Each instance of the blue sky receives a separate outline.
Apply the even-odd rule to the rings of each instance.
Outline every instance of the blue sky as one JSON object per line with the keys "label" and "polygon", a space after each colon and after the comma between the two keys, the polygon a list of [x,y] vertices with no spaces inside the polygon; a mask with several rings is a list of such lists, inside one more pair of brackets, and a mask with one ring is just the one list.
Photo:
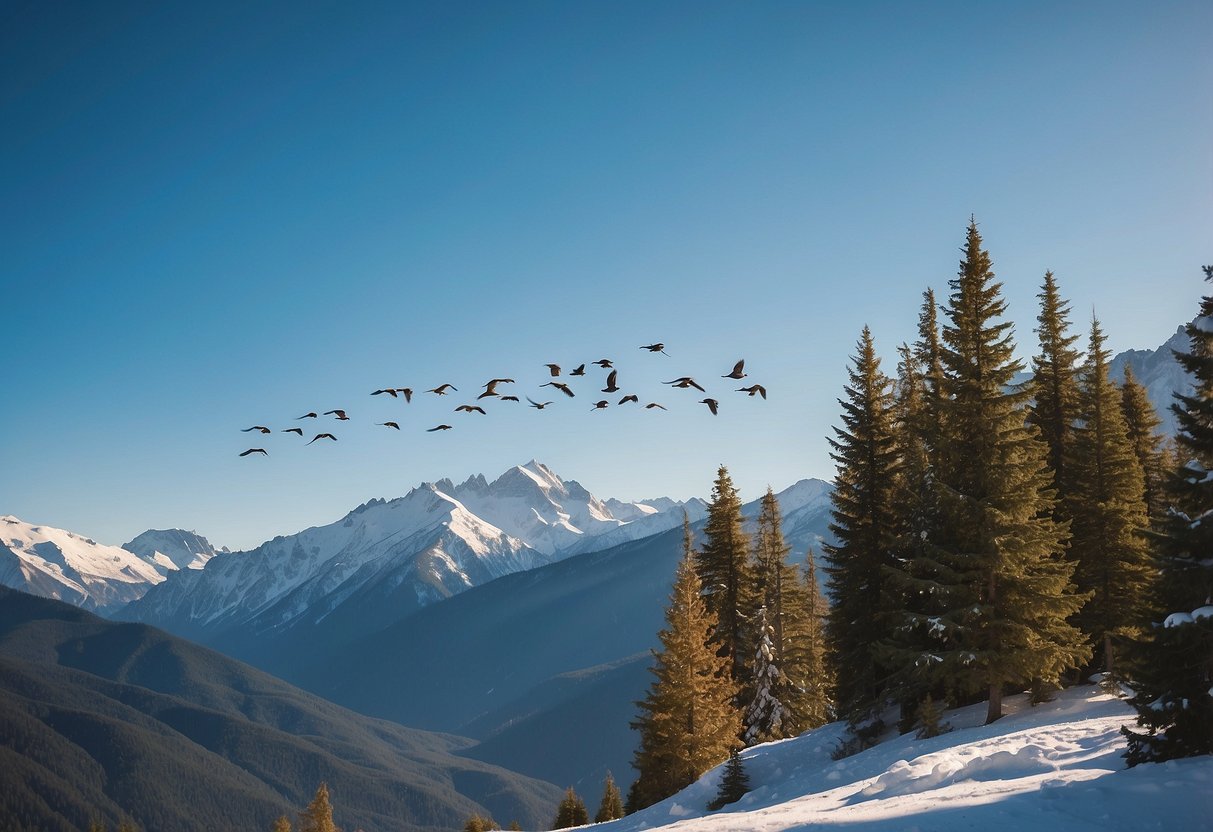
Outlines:
{"label": "blue sky", "polygon": [[[728,465],[746,498],[833,470],[826,443],[857,334],[868,323],[891,372],[895,345],[911,337],[923,288],[946,292],[970,214],[975,214],[1005,288],[1022,355],[1034,350],[1035,296],[1045,269],[1054,269],[1080,328],[1095,307],[1114,350],[1156,347],[1195,312],[1213,224],[1213,55],[1207,49],[1213,6],[1206,3],[295,3],[8,3],[0,7],[0,277],[6,405],[0,413],[0,511],[121,544],[148,527],[188,527],[235,548],[332,520],[369,497],[398,496],[425,479],[488,475],[535,457],[605,497],[703,496],[719,463]],[[589,411],[590,385],[541,413],[500,403],[485,416],[450,413],[495,375],[518,378],[518,392],[535,396],[549,360],[570,366],[606,356],[619,362],[622,386],[670,406],[669,412]],[[289,433],[251,441],[243,426],[291,427],[301,412],[347,408],[336,445],[301,447]],[[658,382],[682,375],[714,380],[721,416]],[[368,395],[381,386],[431,387],[447,380],[461,393],[404,404]],[[771,399],[749,400],[718,379],[740,357]],[[663,340],[670,357],[636,349]],[[269,459],[235,456],[263,444]],[[399,420],[399,435],[373,423]]]}

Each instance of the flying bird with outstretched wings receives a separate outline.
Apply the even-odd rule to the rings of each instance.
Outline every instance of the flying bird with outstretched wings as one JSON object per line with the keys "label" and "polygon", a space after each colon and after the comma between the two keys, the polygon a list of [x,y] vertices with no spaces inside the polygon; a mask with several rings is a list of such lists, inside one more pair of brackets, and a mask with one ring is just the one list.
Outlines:
{"label": "flying bird with outstretched wings", "polygon": [[731,372],[722,376],[722,378],[728,378],[738,380],[743,379],[747,375],[743,370],[745,362],[744,359],[736,362]]}
{"label": "flying bird with outstretched wings", "polygon": [[334,441],[337,441],[337,437],[330,433],[321,433],[317,435],[311,440],[305,444],[309,445],[318,440],[322,439],[326,439]]}
{"label": "flying bird with outstretched wings", "polygon": [[346,411],[341,409],[330,410],[326,412],[322,415],[335,415],[336,420],[349,420],[349,418],[346,414]]}
{"label": "flying bird with outstretched wings", "polygon": [[765,387],[759,384],[755,384],[749,387],[738,388],[736,392],[746,392],[750,398],[758,394],[764,401],[767,397],[767,392]]}
{"label": "flying bird with outstretched wings", "polygon": [[251,448],[237,455],[240,457],[244,457],[248,456],[252,454],[259,453],[263,455],[268,456],[268,452],[264,449],[260,448]]}
{"label": "flying bird with outstretched wings", "polygon": [[255,425],[249,428],[243,429],[242,428],[241,432],[247,432],[258,431],[264,434],[268,434],[272,432],[270,428],[263,426],[259,425]]}
{"label": "flying bird with outstretched wings", "polygon": [[700,403],[706,404],[713,415],[717,415],[718,411],[718,401],[711,398],[705,398],[704,400],[700,400]]}

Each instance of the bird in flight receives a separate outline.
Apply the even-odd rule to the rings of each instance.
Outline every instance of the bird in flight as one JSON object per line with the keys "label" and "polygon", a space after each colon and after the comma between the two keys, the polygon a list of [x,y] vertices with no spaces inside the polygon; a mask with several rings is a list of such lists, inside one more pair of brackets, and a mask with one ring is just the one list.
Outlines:
{"label": "bird in flight", "polygon": [[373,396],[382,394],[386,393],[395,398],[398,396],[397,390],[394,388],[386,388],[374,391],[371,395]]}
{"label": "bird in flight", "polygon": [[349,418],[344,410],[338,409],[325,412],[324,415],[335,415],[335,418],[339,420],[349,420]]}
{"label": "bird in flight", "polygon": [[264,434],[268,434],[272,432],[268,427],[257,425],[251,427],[246,429],[242,429],[241,432],[245,432],[258,431]]}
{"label": "bird in flight", "polygon": [[557,377],[560,375],[561,369],[560,365],[551,363],[545,365],[549,370],[552,377]]}
{"label": "bird in flight", "polygon": [[297,420],[308,418],[318,418],[318,414],[315,412],[309,412],[297,418]]}
{"label": "bird in flight", "polygon": [[653,403],[649,403],[645,405],[645,409],[656,409],[667,410],[667,408],[660,404],[655,402]]}
{"label": "bird in flight", "polygon": [[401,430],[399,424],[393,421],[390,421],[382,423],[376,423],[382,426],[393,428],[397,430]]}
{"label": "bird in flight", "polygon": [[569,373],[570,376],[584,376],[586,373],[586,365],[583,363]]}
{"label": "bird in flight", "polygon": [[248,456],[255,453],[259,453],[263,455],[268,456],[268,452],[264,449],[260,448],[251,448],[239,454],[238,456],[243,457]]}
{"label": "bird in flight", "polygon": [[745,392],[751,397],[758,395],[765,400],[767,397],[767,393],[765,387],[759,384],[755,384],[749,387],[738,388],[736,392]]}
{"label": "bird in flight", "polygon": [[629,402],[638,403],[638,396],[634,394],[626,395],[619,400],[618,404],[621,405]]}
{"label": "bird in flight", "polygon": [[731,372],[722,376],[724,378],[729,378],[737,380],[744,378],[747,374],[743,371],[744,365],[744,359],[736,362]]}
{"label": "bird in flight", "polygon": [[455,408],[455,412],[477,412],[486,416],[486,412],[481,406],[463,404]]}
{"label": "bird in flight", "polygon": [[337,437],[330,433],[320,433],[307,443],[305,443],[309,445],[318,440],[323,439],[328,439],[333,441],[337,441]]}
{"label": "bird in flight", "polygon": [[620,388],[618,388],[616,384],[617,378],[617,370],[613,370],[608,374],[607,381],[607,386],[601,390],[602,392],[611,393],[618,392]]}
{"label": "bird in flight", "polygon": [[574,393],[566,384],[558,382],[548,382],[539,386],[550,386],[559,390],[569,397],[574,397]]}
{"label": "bird in flight", "polygon": [[706,392],[703,388],[690,377],[681,377],[672,381],[662,382],[664,384],[671,385],[680,389],[685,389],[692,387],[702,392]]}
{"label": "bird in flight", "polygon": [[445,383],[437,387],[428,390],[425,392],[431,392],[440,395],[445,395],[448,389],[457,391],[458,389],[451,384]]}
{"label": "bird in flight", "polygon": [[700,403],[706,404],[713,415],[717,415],[718,409],[718,401],[711,398],[705,398],[704,400],[700,400]]}
{"label": "bird in flight", "polygon": [[395,388],[396,392],[404,396],[406,402],[410,402],[413,394],[413,388]]}
{"label": "bird in flight", "polygon": [[600,400],[593,405],[592,410],[598,410],[605,409],[609,406],[609,402],[605,400]]}
{"label": "bird in flight", "polygon": [[656,343],[648,345],[642,345],[639,349],[647,350],[653,353],[660,352],[667,355],[669,354],[665,352],[663,343]]}
{"label": "bird in flight", "polygon": [[541,410],[548,406],[554,402],[549,401],[541,403],[533,401],[527,396],[527,400],[533,408]]}
{"label": "bird in flight", "polygon": [[500,397],[500,401],[507,401],[518,402],[519,398],[514,395],[505,395]]}
{"label": "bird in flight", "polygon": [[509,378],[493,379],[486,383],[484,392],[476,398],[481,399],[488,397],[495,397],[501,395],[496,392],[496,388],[499,384],[514,383],[514,380]]}
{"label": "bird in flight", "polygon": [[302,429],[297,427],[285,429],[280,432],[287,432],[294,433],[302,437],[303,433]]}
{"label": "bird in flight", "polygon": [[601,359],[597,361],[591,362],[604,369],[613,367],[612,361],[608,359]]}
{"label": "bird in flight", "polygon": [[425,432],[430,432],[450,430],[452,426],[445,424],[441,424],[433,428],[429,429]]}

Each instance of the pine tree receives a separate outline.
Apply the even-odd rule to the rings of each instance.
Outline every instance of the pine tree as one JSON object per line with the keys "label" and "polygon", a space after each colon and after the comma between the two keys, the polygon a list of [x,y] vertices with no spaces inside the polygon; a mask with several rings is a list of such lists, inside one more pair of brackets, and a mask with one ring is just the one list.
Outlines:
{"label": "pine tree", "polygon": [[610,772],[607,772],[602,799],[594,820],[595,824],[617,819],[624,816],[621,793]]}
{"label": "pine tree", "polygon": [[929,739],[940,735],[950,730],[950,726],[942,722],[942,710],[928,692],[917,710],[919,727],[916,735],[918,739]]}
{"label": "pine tree", "polygon": [[703,548],[697,554],[696,565],[708,611],[719,621],[713,640],[719,655],[729,658],[731,678],[741,686],[748,682],[749,635],[747,629],[747,614],[754,590],[748,538],[742,529],[741,501],[726,468],[721,464],[714,484],[704,529],[705,540]]}
{"label": "pine tree", "polygon": [[684,517],[684,556],[678,567],[666,614],[667,628],[658,633],[663,649],[654,652],[655,664],[651,671],[655,677],[645,700],[637,703],[641,713],[631,726],[640,732],[640,742],[632,763],[639,773],[629,792],[627,809],[629,813],[650,805],[679,791],[726,757],[740,730],[739,719],[732,705],[737,689],[730,676],[730,658],[717,653],[709,642],[719,625],[706,606],[696,568],[689,521]]}
{"label": "pine tree", "polygon": [[864,327],[842,400],[842,428],[835,428],[836,439],[829,440],[837,467],[830,529],[839,543],[825,546],[827,568],[833,600],[826,627],[836,674],[837,705],[840,713],[857,727],[880,709],[886,671],[878,659],[878,645],[885,634],[886,586],[884,570],[892,564],[896,524],[892,499],[897,466],[893,427],[893,406],[889,379],[881,373],[869,328]]}
{"label": "pine tree", "polygon": [[758,638],[753,667],[753,681],[754,695],[744,714],[742,740],[746,747],[784,737],[787,709],[782,700],[785,687],[773,646],[774,629],[768,622],[765,605],[756,614],[756,630]]}
{"label": "pine tree", "polygon": [[1163,439],[1157,432],[1161,422],[1143,386],[1137,382],[1130,366],[1125,364],[1121,405],[1129,440],[1143,473],[1143,495],[1148,525],[1161,518],[1163,511],[1163,483],[1165,478],[1164,455],[1161,447]]}
{"label": "pine tree", "polygon": [[272,826],[272,832],[291,832],[291,823],[286,815],[280,815],[274,822]]}
{"label": "pine tree", "polygon": [[1117,642],[1139,637],[1148,615],[1152,595],[1153,567],[1144,535],[1146,520],[1142,471],[1128,438],[1121,406],[1121,393],[1108,377],[1108,353],[1098,321],[1093,319],[1087,361],[1081,375],[1078,418],[1068,462],[1072,481],[1066,501],[1071,522],[1070,558],[1078,564],[1075,579],[1079,589],[1092,595],[1075,620],[1092,642],[1095,654],[1111,680],[1121,675],[1115,660]]}
{"label": "pine tree", "polygon": [[479,814],[473,814],[466,822],[464,828],[464,832],[492,832],[501,828],[491,817],[480,816]]}
{"label": "pine tree", "polygon": [[[1069,334],[1069,304],[1061,298],[1053,273],[1047,270],[1039,297],[1041,304],[1036,332],[1039,339],[1040,352],[1033,358],[1033,374],[1029,387],[1033,401],[1028,412],[1028,422],[1036,426],[1048,449],[1047,461],[1052,472],[1055,489],[1062,496],[1071,490],[1072,479],[1068,472],[1074,423],[1078,415],[1079,397],[1077,380],[1079,352],[1072,347],[1078,339],[1078,334]],[[1063,499],[1054,503],[1054,517],[1060,520],[1068,519],[1067,504]]]}
{"label": "pine tree", "polygon": [[552,829],[561,829],[584,825],[589,822],[588,812],[583,801],[571,786],[566,789],[564,797],[559,805]]}
{"label": "pine tree", "polygon": [[[1194,377],[1194,390],[1188,395],[1176,394],[1172,406],[1179,428],[1176,440],[1183,462],[1168,481],[1169,506],[1160,523],[1161,599],[1166,618],[1152,627],[1145,664],[1138,673],[1139,689],[1133,700],[1144,733],[1124,729],[1130,747],[1126,755],[1129,765],[1213,753],[1213,607],[1213,567],[1208,554],[1213,551],[1213,523],[1205,522],[1213,513],[1213,400],[1213,295],[1203,296],[1198,317],[1186,327],[1190,350],[1175,354],[1182,367]],[[1213,266],[1205,266],[1205,279],[1213,282]]]}
{"label": "pine tree", "polygon": [[939,668],[952,685],[964,692],[988,691],[988,723],[1001,717],[1003,688],[1036,680],[1054,684],[1061,674],[1085,661],[1091,654],[1080,632],[1066,621],[1082,606],[1084,597],[1075,592],[1071,580],[1074,566],[1062,557],[1066,528],[1053,519],[1052,477],[1046,461],[1046,446],[1025,422],[1025,392],[1011,390],[1011,381],[1022,365],[1014,359],[1010,322],[999,321],[1006,308],[975,222],[971,220],[957,277],[952,280],[941,354],[944,370],[938,471],[941,520],[933,546],[940,584],[936,596],[945,610],[938,618],[938,628],[948,640],[937,653]]}
{"label": "pine tree", "polygon": [[833,674],[828,662],[828,650],[825,632],[828,605],[819,585],[814,554],[810,549],[806,554],[806,563],[802,577],[798,582],[804,602],[797,605],[800,611],[793,636],[786,647],[784,673],[793,687],[793,695],[789,703],[794,723],[791,730],[797,733],[824,725],[833,718]]}
{"label": "pine tree", "polygon": [[732,749],[725,767],[716,798],[706,808],[710,811],[715,811],[739,800],[749,791],[749,781],[742,758],[736,749]]}
{"label": "pine tree", "polygon": [[340,832],[339,828],[334,824],[327,783],[321,782],[313,799],[299,817],[299,832]]}

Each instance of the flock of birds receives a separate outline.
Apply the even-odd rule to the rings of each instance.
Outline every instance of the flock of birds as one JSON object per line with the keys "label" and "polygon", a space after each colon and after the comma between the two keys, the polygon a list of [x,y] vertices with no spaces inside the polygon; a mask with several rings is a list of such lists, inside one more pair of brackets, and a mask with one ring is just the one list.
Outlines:
{"label": "flock of birds", "polygon": [[[502,402],[520,402],[519,396],[508,392],[498,392],[498,386],[517,384],[513,378],[493,378],[484,383],[483,390],[473,402],[456,406],[452,412],[487,415],[486,409],[476,402],[486,399],[495,399]],[[550,380],[538,386],[552,388],[570,399],[576,397],[570,379],[587,376],[587,364],[583,363],[563,376],[561,364],[545,364]],[[608,371],[601,393],[621,393],[618,372],[610,358],[587,363]],[[414,388],[394,387],[374,390],[370,396],[388,396],[411,403],[415,394]],[[705,388],[688,375],[662,383],[677,389],[693,389],[706,394]],[[338,421],[351,421],[345,409],[334,409],[323,413],[309,412],[297,417],[295,421],[332,416]],[[732,370],[720,377],[739,381],[748,377],[744,370],[745,362],[743,358],[737,361]],[[735,389],[752,397],[767,398],[767,389],[756,383]],[[441,396],[459,391],[453,384],[445,383],[421,392]],[[706,406],[712,415],[718,415],[719,400],[706,396],[697,402]],[[337,441],[337,436],[329,432],[318,432],[305,445],[319,441]],[[555,401],[537,401],[529,396],[524,396],[530,407],[541,410],[553,405]],[[638,395],[629,392],[616,401],[615,406],[641,402]],[[241,430],[246,433],[255,432],[268,435],[275,431],[265,425],[254,425]],[[663,342],[640,346],[642,350],[666,355]],[[269,455],[267,449],[256,447],[241,452],[238,456]],[[601,399],[592,404],[591,411],[603,410],[611,406],[611,400]],[[303,427],[284,428],[277,432],[295,434],[302,439],[305,435]],[[397,421],[384,421],[375,425],[399,431],[401,427]],[[451,430],[454,426],[443,423],[427,429],[430,433]],[[650,402],[643,405],[643,409],[668,409],[660,403]]]}

